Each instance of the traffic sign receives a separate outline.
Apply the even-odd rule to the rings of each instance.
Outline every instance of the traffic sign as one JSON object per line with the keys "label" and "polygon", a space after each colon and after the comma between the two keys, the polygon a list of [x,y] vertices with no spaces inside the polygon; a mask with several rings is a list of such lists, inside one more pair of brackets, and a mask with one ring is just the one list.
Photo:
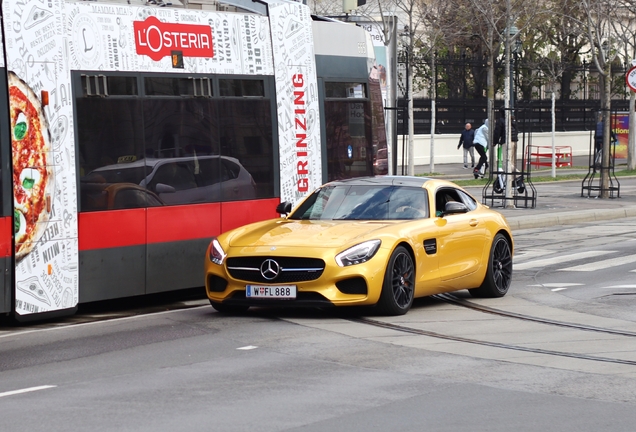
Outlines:
{"label": "traffic sign", "polygon": [[632,66],[629,70],[626,75],[626,82],[628,86],[632,91],[636,92],[636,66]]}

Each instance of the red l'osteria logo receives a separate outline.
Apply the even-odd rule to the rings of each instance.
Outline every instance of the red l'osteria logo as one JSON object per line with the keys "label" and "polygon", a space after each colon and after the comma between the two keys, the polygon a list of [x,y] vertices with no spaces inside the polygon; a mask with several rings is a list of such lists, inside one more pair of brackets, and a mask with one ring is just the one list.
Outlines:
{"label": "red l'osteria logo", "polygon": [[158,61],[167,56],[171,55],[172,51],[182,51],[183,57],[213,57],[214,53],[212,39],[211,27],[207,25],[199,25],[168,23],[161,22],[156,17],[152,16],[143,21],[133,21],[137,55],[148,55],[153,60]]}

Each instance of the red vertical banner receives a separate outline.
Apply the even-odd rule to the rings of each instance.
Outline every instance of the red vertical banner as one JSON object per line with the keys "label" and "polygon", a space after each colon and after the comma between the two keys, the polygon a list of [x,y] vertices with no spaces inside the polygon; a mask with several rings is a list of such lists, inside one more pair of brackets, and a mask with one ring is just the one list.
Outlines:
{"label": "red vertical banner", "polygon": [[617,138],[617,141],[613,144],[614,146],[613,151],[615,151],[615,159],[626,159],[627,157],[629,126],[629,112],[619,112],[611,115],[611,127]]}

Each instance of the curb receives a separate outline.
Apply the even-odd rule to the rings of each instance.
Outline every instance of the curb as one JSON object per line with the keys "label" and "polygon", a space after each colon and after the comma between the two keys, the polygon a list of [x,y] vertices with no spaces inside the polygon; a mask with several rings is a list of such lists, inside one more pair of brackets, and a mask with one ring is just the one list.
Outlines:
{"label": "curb", "polygon": [[636,206],[628,206],[628,207],[609,209],[595,209],[581,210],[574,212],[558,212],[554,213],[529,216],[515,216],[505,217],[512,230],[538,228],[561,225],[569,225],[587,222],[601,221],[629,217],[636,217]]}

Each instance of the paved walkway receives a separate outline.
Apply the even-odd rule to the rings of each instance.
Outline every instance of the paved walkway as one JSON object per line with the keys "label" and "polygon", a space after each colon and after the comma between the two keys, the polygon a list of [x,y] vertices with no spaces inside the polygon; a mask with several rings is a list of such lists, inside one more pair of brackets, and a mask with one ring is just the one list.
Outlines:
{"label": "paved walkway", "polygon": [[[597,197],[598,191],[591,191],[589,199],[587,190],[582,194],[582,180],[566,180],[558,181],[559,176],[576,173],[583,174],[587,173],[588,156],[574,158],[574,168],[557,168],[557,181],[533,183],[536,193],[536,208],[523,208],[523,202],[519,202],[520,208],[503,208],[503,200],[495,200],[491,207],[505,215],[513,230],[599,221],[628,217],[636,217],[636,177],[616,177],[619,190],[619,198],[602,199]],[[435,164],[435,177],[444,178],[454,181],[474,178],[471,169],[463,169],[463,164]],[[470,186],[465,188],[476,198],[490,206],[491,199],[484,200],[484,186]],[[551,175],[549,168],[531,172],[533,177]],[[415,166],[415,174],[426,174],[429,170],[430,166]],[[624,162],[616,160],[616,172],[627,168]],[[593,185],[599,186],[599,176],[597,172]],[[493,194],[492,187],[486,190],[486,195]]]}

